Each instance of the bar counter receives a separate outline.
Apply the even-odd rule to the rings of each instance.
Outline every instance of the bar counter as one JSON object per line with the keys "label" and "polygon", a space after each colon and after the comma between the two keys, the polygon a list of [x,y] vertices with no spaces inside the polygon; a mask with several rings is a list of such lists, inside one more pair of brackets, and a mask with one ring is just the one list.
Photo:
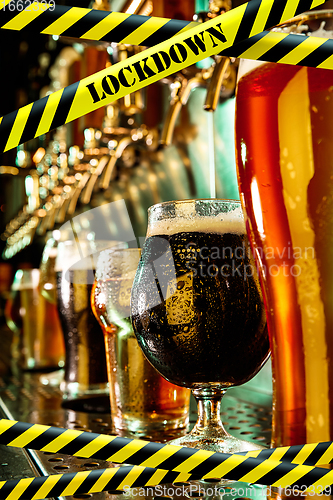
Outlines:
{"label": "bar counter", "polygon": [[[0,417],[31,423],[35,423],[106,434],[114,434],[110,417],[108,397],[100,397],[94,400],[86,400],[84,404],[76,402],[63,402],[61,390],[57,386],[45,385],[41,382],[41,377],[50,373],[36,372],[22,372],[12,367],[0,378]],[[269,394],[245,387],[229,389],[222,403],[222,419],[227,430],[232,434],[243,439],[269,446],[271,431],[271,398]],[[15,479],[53,474],[114,467],[115,464],[101,460],[80,458],[60,454],[21,449],[0,445],[0,480]],[[203,495],[193,491],[193,485],[197,484],[198,491],[213,486],[209,481],[193,481],[182,486],[186,494],[176,498],[202,497]],[[131,495],[112,491],[90,495],[73,495],[73,498],[85,499],[93,496],[95,500],[109,500],[115,494],[118,500],[135,497]],[[161,435],[133,435],[129,437],[164,442],[179,436],[179,431],[169,431]],[[190,426],[194,425],[197,413],[195,400],[191,398]],[[8,349],[9,337],[4,337],[8,332],[6,328],[1,328],[1,338],[3,347]],[[172,496],[164,494],[161,488],[155,495],[147,494],[146,498],[163,498],[167,496],[168,500],[172,500]],[[216,495],[205,495],[205,498],[212,498]],[[221,482],[214,483],[215,490]],[[0,361],[5,359],[3,352]],[[258,500],[258,491],[255,496]]]}

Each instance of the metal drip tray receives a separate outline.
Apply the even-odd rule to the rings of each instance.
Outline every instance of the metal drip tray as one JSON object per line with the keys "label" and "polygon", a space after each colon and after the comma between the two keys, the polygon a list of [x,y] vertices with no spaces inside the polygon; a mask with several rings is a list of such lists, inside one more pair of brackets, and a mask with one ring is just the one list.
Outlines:
{"label": "metal drip tray", "polygon": [[[66,403],[67,408],[62,408],[62,395],[59,388],[40,384],[40,373],[23,373],[22,376],[0,379],[0,406],[2,415],[8,418],[31,423],[35,423],[106,434],[114,434],[108,409],[109,405],[107,397],[76,403]],[[48,453],[29,450],[25,451],[0,445],[1,459],[1,479],[5,479],[62,473],[113,467],[118,465],[101,460],[80,458],[54,453]],[[224,398],[221,415],[227,430],[236,437],[269,446],[271,431],[271,409],[269,396],[253,395],[252,400],[266,403],[262,405],[256,404],[243,397],[240,399],[236,389],[231,389]],[[225,496],[226,500],[234,485],[211,481],[193,481],[176,486],[162,485],[154,489],[150,488],[124,492],[112,491],[95,494],[74,495],[71,497],[83,499],[93,496],[95,500],[108,500],[117,495],[117,500],[148,498],[167,500],[174,498],[209,498]],[[179,436],[179,432],[174,431],[157,435],[152,434],[148,436],[132,435],[136,438],[164,442]],[[196,402],[191,400],[190,423],[192,427],[196,419]],[[262,496],[266,498],[264,488],[257,486],[252,486],[256,500]],[[252,495],[247,487],[247,498]],[[78,411],[83,408],[89,411]]]}

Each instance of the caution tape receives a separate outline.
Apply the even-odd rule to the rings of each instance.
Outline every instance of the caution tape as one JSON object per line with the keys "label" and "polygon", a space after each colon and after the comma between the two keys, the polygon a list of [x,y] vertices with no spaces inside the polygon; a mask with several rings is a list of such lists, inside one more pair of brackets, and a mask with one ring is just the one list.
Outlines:
{"label": "caution tape", "polygon": [[[22,448],[28,448],[46,452],[67,454],[83,458],[93,458],[120,463],[128,462],[137,465],[142,465],[155,468],[173,469],[175,465],[175,454],[177,454],[176,465],[195,455],[195,462],[201,453],[204,457],[211,456],[210,452],[195,453],[192,449],[183,448],[180,454],[179,447],[158,443],[152,443],[148,441],[131,439],[120,437],[36,424],[32,424],[5,419],[0,419],[0,444]],[[246,458],[250,457],[262,460],[282,461],[300,465],[318,466],[333,463],[333,443],[329,442],[315,443],[244,452],[236,454]]]}
{"label": "caution tape", "polygon": [[323,0],[251,0],[251,1],[174,37],[84,79],[7,115],[0,119],[0,152],[9,150],[28,140],[46,133],[50,130],[69,122],[176,72],[205,58],[218,53],[302,12],[322,4]]}
{"label": "caution tape", "polygon": [[[160,484],[171,483],[177,483],[199,478],[187,473],[170,471],[138,466],[125,466],[117,468],[102,469],[73,473],[59,474],[35,478],[27,478],[16,480],[0,481],[0,500],[36,500],[48,497],[53,498],[74,495],[98,493],[109,490],[122,490],[126,492],[131,488],[146,487],[155,487]],[[220,475],[224,469],[223,479],[229,479],[248,483],[250,477],[258,477],[260,484],[270,485],[280,490],[287,489],[298,495],[307,493],[321,495],[324,491],[326,495],[333,493],[332,483],[333,479],[331,471],[323,469],[305,466],[296,466],[293,470],[290,464],[282,464],[278,462],[267,461],[258,465],[254,459],[246,459],[254,462],[250,464],[240,461],[241,456],[233,455],[230,460],[225,462],[224,467],[219,470]],[[263,465],[261,474],[252,474]],[[202,479],[209,478],[206,474]],[[277,474],[278,467],[280,470]]]}
{"label": "caution tape", "polygon": [[[23,0],[18,4],[11,0],[3,0],[0,4],[0,29],[26,31],[43,34],[72,37],[93,40],[147,46],[152,46],[170,39],[171,37],[184,32],[200,24],[194,22],[164,18],[144,16],[115,12],[109,12],[77,7],[67,7],[48,3],[34,2],[23,11],[24,4]],[[317,67],[333,54],[333,40],[289,34],[264,32],[235,45],[231,48],[222,51],[223,55],[252,59],[261,59],[266,61]],[[11,3],[16,6],[9,10]]]}
{"label": "caution tape", "polygon": [[132,467],[128,466],[123,467],[103,469],[73,473],[58,474],[35,478],[27,478],[16,480],[0,481],[0,500],[35,500],[47,498],[56,498],[65,496],[98,493],[109,490],[127,490],[132,487],[145,487],[154,486],[164,483],[183,482],[191,478],[190,474],[181,473],[136,466]]}
{"label": "caution tape", "polygon": [[174,20],[158,17],[153,17],[117,12],[110,12],[93,9],[55,5],[55,3],[37,2],[30,2],[30,0],[21,0],[17,2],[13,0],[0,0],[0,28],[6,30],[25,31],[31,31],[35,33],[79,38],[100,41],[137,45],[153,46],[193,27],[199,24],[191,21]]}
{"label": "caution tape", "polygon": [[[30,3],[23,11],[25,4],[23,0],[18,3],[13,0],[3,0],[0,4],[0,28],[8,30],[29,31],[42,34],[72,37],[100,41],[137,45],[152,46],[168,40],[173,36],[184,32],[200,24],[195,22],[115,12],[109,12],[86,8],[62,6],[49,3],[36,2]],[[289,34],[264,32],[235,45],[231,48],[224,50],[221,54],[251,59],[261,59],[266,61],[317,67],[325,61],[333,52],[333,40]],[[10,11],[9,5],[14,5]]]}
{"label": "caution tape", "polygon": [[228,55],[232,57],[236,57],[248,59],[261,60],[268,62],[314,67],[324,69],[333,69],[333,39],[328,39],[317,37],[307,36],[296,34],[288,34],[276,32],[263,32],[221,52],[224,55]]}
{"label": "caution tape", "polygon": [[311,488],[318,493],[324,490],[328,493],[333,482],[333,472],[305,464],[309,462],[327,464],[333,460],[333,443],[331,442],[264,450],[242,454],[232,454],[216,453],[170,445],[74,430],[2,419],[0,423],[0,444],[23,448],[30,448],[53,453],[62,453],[84,458],[97,458],[119,463],[132,463],[135,467],[124,467],[52,476],[42,478],[0,482],[0,499],[9,497],[13,500],[17,498],[33,499],[71,495],[75,493],[90,493],[113,489],[122,489],[126,487],[155,485],[165,482],[185,481],[192,479],[215,477],[238,481],[263,484],[281,488]]}
{"label": "caution tape", "polygon": [[[36,33],[110,42],[148,46],[152,46],[170,39],[171,37],[184,32],[200,24],[194,22],[164,18],[144,16],[115,12],[109,12],[77,7],[70,7],[38,2],[33,2],[23,11],[24,2],[20,0],[21,10],[16,7],[9,10],[9,4],[14,4],[14,0],[3,0],[0,4],[0,28],[8,30],[29,31]],[[264,31],[255,36],[222,51],[223,55],[252,59],[260,59],[271,62],[318,67],[333,54],[333,40],[272,32]],[[328,68],[332,69],[330,61]]]}

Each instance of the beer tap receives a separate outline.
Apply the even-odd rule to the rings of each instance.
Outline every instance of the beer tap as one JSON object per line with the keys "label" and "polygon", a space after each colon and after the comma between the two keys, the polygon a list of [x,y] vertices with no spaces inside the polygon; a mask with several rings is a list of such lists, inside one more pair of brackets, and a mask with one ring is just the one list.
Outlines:
{"label": "beer tap", "polygon": [[163,127],[161,134],[160,143],[163,146],[167,146],[171,145],[175,126],[178,116],[183,106],[187,104],[188,98],[193,90],[198,87],[205,87],[207,81],[211,75],[211,69],[203,71],[197,72],[193,77],[189,78],[182,74],[178,75],[175,80],[175,81],[170,84],[171,94],[171,100],[169,109]]}
{"label": "beer tap", "polygon": [[[217,55],[214,58],[215,62],[204,105],[204,109],[208,111],[215,111],[217,107],[220,97],[226,99],[232,96],[235,90],[238,64],[234,58]],[[232,7],[231,0],[210,0],[209,5],[209,11],[203,19],[203,13],[199,14],[195,20],[202,21],[208,20],[229,11]]]}
{"label": "beer tap", "polygon": [[[140,120],[140,116],[145,107],[145,104],[142,91],[138,91],[128,95],[106,107],[101,143],[108,147],[108,155],[101,159],[95,170],[92,173],[90,178],[81,194],[80,201],[85,204],[89,204],[98,179],[99,179],[98,186],[100,190],[107,190],[112,180],[116,174],[116,166],[118,161],[123,157],[125,150],[130,151],[131,145],[136,150],[139,148],[156,149],[157,145],[157,131],[151,130],[144,125],[139,125]],[[136,47],[132,47],[121,44],[114,44],[112,56],[113,61],[122,61],[126,59],[131,55],[143,49]],[[127,161],[127,166],[133,166],[135,161],[135,154],[133,154],[133,161]]]}
{"label": "beer tap", "polygon": [[[161,134],[160,145],[167,146],[171,145],[176,121],[182,107],[187,104],[188,99],[192,91],[198,87],[203,87],[208,88],[204,109],[208,111],[214,111],[218,104],[220,97],[225,98],[229,98],[234,92],[236,81],[236,72],[237,64],[234,59],[223,56],[215,56],[213,65],[209,68],[197,72],[194,77],[188,78],[184,72],[178,75],[174,81],[170,84],[171,92],[171,99],[170,106]],[[210,0],[208,12],[202,12],[194,16],[194,20],[198,22],[203,22],[213,18],[226,12],[231,9],[231,0]]]}
{"label": "beer tap", "polygon": [[[236,82],[236,73],[231,68],[231,61],[229,57],[221,56],[216,57],[216,61],[213,72],[208,89],[204,105],[204,109],[208,111],[215,111],[217,107],[221,94],[221,89],[224,82],[228,81],[228,87],[224,93],[224,97],[230,97],[234,91],[235,86]],[[230,93],[227,91],[230,90]]]}

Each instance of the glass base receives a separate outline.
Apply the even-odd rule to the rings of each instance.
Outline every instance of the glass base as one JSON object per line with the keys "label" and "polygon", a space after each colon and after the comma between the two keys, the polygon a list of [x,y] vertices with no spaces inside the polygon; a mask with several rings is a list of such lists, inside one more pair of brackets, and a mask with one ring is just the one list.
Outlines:
{"label": "glass base", "polygon": [[47,385],[53,387],[60,387],[60,386],[64,379],[64,369],[58,369],[60,370],[53,371],[50,373],[41,375],[39,380],[43,385]]}
{"label": "glass base", "polygon": [[188,412],[185,410],[183,415],[179,415],[177,418],[171,419],[170,415],[156,414],[152,414],[148,412],[133,412],[134,414],[125,413],[120,416],[111,413],[113,425],[117,433],[126,433],[145,436],[154,433],[165,433],[174,430],[180,430],[184,429],[185,431],[188,424]]}
{"label": "glass base", "polygon": [[62,408],[75,411],[77,412],[110,414],[111,409],[110,404],[109,395],[100,395],[96,394],[94,395],[81,397],[76,399],[64,399],[62,402]]}
{"label": "glass base", "polygon": [[168,442],[167,444],[199,449],[213,452],[228,453],[234,453],[264,449],[266,448],[258,444],[242,440],[230,435],[217,438],[189,433],[186,435]]}

